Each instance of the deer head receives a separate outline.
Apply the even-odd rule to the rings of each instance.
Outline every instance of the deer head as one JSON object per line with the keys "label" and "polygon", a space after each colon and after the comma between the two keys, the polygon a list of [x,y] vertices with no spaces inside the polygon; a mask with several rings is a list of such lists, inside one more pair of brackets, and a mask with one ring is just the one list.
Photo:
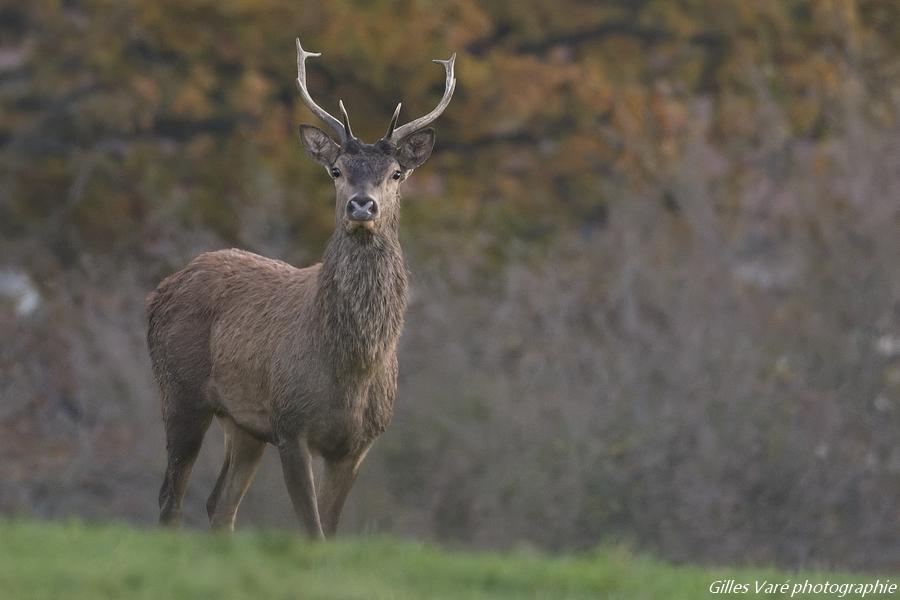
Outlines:
{"label": "deer head", "polygon": [[397,128],[401,104],[397,105],[385,135],[374,144],[366,144],[353,135],[348,116],[342,100],[338,102],[343,119],[339,120],[320,107],[312,98],[307,88],[305,63],[307,58],[321,55],[305,51],[297,38],[297,82],[302,98],[310,110],[333,130],[337,141],[320,129],[310,125],[300,125],[300,139],[308,154],[325,168],[334,182],[336,194],[336,225],[350,235],[375,232],[387,226],[395,229],[399,219],[399,188],[413,170],[425,162],[430,155],[435,141],[435,131],[428,126],[442,114],[451,99],[456,83],[454,72],[455,54],[448,59],[433,61],[444,66],[446,78],[444,94],[436,108],[426,115]]}

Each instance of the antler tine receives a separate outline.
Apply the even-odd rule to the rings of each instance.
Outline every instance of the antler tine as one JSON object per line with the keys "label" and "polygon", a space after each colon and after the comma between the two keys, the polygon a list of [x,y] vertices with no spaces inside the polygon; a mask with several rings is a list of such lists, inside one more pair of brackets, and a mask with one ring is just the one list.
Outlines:
{"label": "antler tine", "polygon": [[318,105],[312,98],[307,88],[305,62],[308,57],[316,57],[321,56],[321,53],[314,53],[305,51],[302,47],[299,38],[296,39],[297,55],[297,68],[298,72],[297,83],[299,90],[304,101],[308,108],[320,119],[332,128],[339,137],[342,144],[349,138],[349,124],[346,131],[342,123]]}
{"label": "antler tine", "polygon": [[454,71],[456,52],[449,59],[445,60],[436,59],[432,61],[444,66],[446,75],[444,95],[436,108],[426,115],[410,122],[394,130],[389,139],[391,142],[395,143],[407,135],[423,128],[430,124],[438,118],[446,108],[449,103],[454,91],[456,82]]}
{"label": "antler tine", "polygon": [[383,137],[384,140],[390,141],[397,123],[402,104],[403,103],[399,102],[394,112],[388,128],[386,133]]}
{"label": "antler tine", "polygon": [[347,139],[353,139],[354,137],[350,126],[348,113],[341,98],[339,101],[339,107],[341,111],[342,115],[343,127],[347,135]]}

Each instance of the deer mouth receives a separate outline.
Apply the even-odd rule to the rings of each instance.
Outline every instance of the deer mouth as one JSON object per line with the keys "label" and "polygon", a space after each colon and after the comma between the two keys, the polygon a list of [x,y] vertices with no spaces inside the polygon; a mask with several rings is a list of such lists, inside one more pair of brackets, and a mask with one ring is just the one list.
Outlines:
{"label": "deer mouth", "polygon": [[359,220],[347,219],[345,226],[346,233],[351,233],[363,231],[374,232],[376,222],[374,219],[364,220]]}

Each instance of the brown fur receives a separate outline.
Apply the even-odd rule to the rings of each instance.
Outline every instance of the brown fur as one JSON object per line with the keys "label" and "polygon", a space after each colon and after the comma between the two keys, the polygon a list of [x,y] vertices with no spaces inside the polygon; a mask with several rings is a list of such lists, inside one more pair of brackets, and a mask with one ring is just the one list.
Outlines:
{"label": "brown fur", "polygon": [[[397,383],[396,347],[401,331],[407,296],[407,278],[399,241],[399,184],[429,156],[434,137],[431,129],[411,134],[396,146],[382,142],[372,147],[352,140],[335,152],[313,127],[306,129],[303,142],[310,154],[330,171],[339,167],[344,173],[336,179],[336,226],[321,263],[301,270],[280,261],[233,249],[202,254],[180,271],[165,279],[148,298],[148,343],[154,373],[160,385],[169,461],[160,494],[160,522],[177,524],[187,478],[213,415],[221,420],[226,438],[226,460],[207,506],[212,525],[232,528],[240,500],[250,483],[266,442],[278,446],[287,485],[296,512],[313,538],[335,533],[343,504],[368,448],[390,422]],[[364,194],[378,202],[378,217],[363,227],[348,217],[345,209],[348,199]],[[314,454],[325,458],[325,480],[320,500],[317,496],[310,463]]]}

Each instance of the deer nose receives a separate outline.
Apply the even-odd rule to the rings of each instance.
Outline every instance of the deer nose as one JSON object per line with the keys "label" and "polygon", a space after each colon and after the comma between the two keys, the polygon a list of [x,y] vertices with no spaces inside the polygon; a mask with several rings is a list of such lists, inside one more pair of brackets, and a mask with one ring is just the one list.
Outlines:
{"label": "deer nose", "polygon": [[356,221],[367,221],[374,220],[378,212],[378,207],[375,199],[367,196],[354,196],[348,202],[346,210],[350,219]]}

